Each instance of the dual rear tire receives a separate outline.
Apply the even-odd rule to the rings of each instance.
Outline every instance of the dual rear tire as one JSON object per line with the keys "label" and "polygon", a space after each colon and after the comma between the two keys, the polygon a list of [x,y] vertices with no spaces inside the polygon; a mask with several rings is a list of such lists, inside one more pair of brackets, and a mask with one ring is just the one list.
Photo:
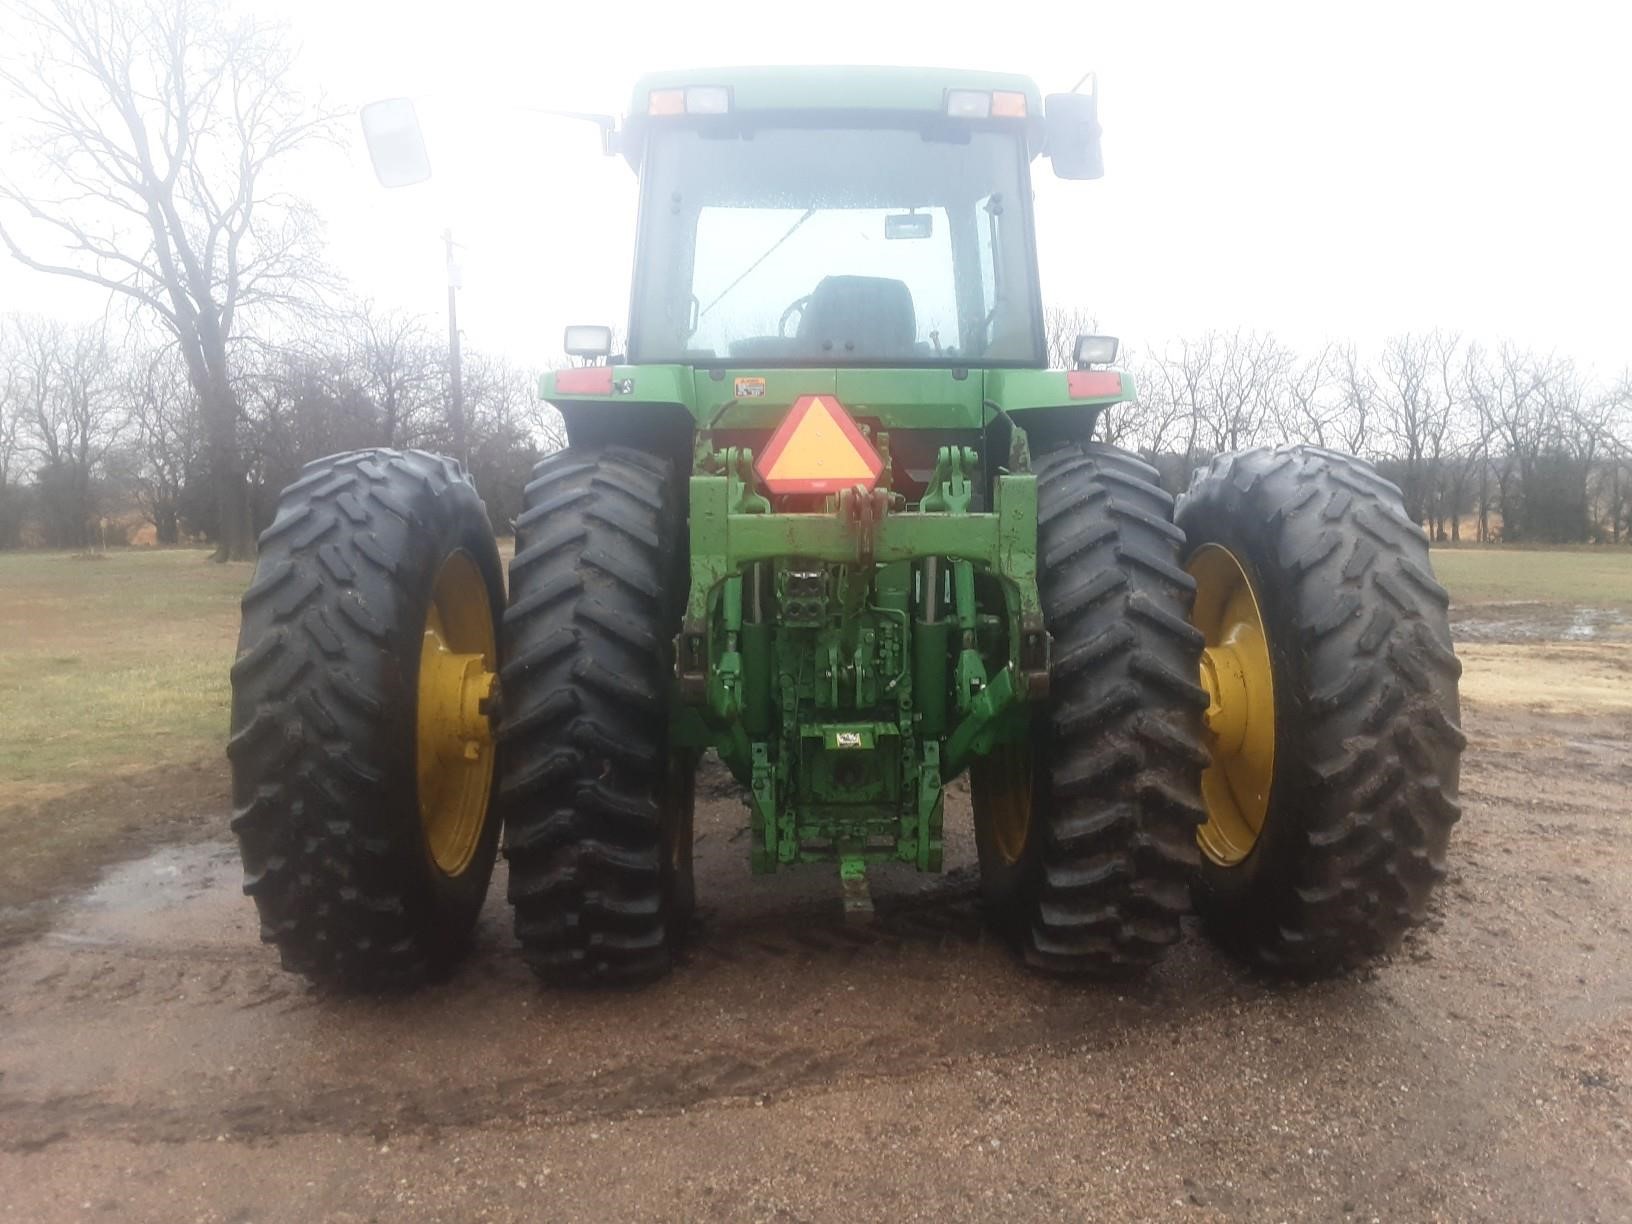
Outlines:
{"label": "dual rear tire", "polygon": [[1334,974],[1393,946],[1425,914],[1454,822],[1462,736],[1445,592],[1432,577],[1425,536],[1403,513],[1398,489],[1354,458],[1303,446],[1224,455],[1195,477],[1175,509],[1150,467],[1122,451],[1092,444],[1053,451],[1039,462],[1040,591],[1054,646],[1050,717],[1030,744],[1004,748],[975,767],[971,777],[984,896],[996,923],[1012,935],[1028,963],[1055,972],[1118,977],[1153,965],[1173,942],[1192,899],[1216,940],[1254,965],[1298,975]]}
{"label": "dual rear tire", "polygon": [[420,452],[372,450],[318,460],[284,491],[242,606],[242,625],[232,679],[233,824],[264,940],[278,946],[285,967],[326,985],[374,991],[444,977],[468,948],[505,827],[516,935],[530,964],[551,983],[639,981],[665,972],[691,915],[691,754],[669,750],[666,692],[684,561],[670,465],[636,450],[563,451],[539,464],[526,491],[507,603],[493,529],[467,475],[454,461]]}
{"label": "dual rear tire", "polygon": [[[1447,593],[1432,574],[1427,537],[1405,514],[1399,490],[1358,459],[1311,447],[1282,447],[1221,456],[1196,477],[1177,507],[1177,522],[1187,535],[1187,563],[1201,582],[1207,606],[1196,608],[1220,687],[1231,693],[1229,639],[1251,639],[1249,604],[1255,606],[1268,672],[1255,683],[1251,663],[1242,665],[1249,726],[1237,752],[1217,742],[1204,787],[1210,818],[1202,830],[1197,905],[1213,934],[1226,948],[1267,969],[1305,976],[1340,971],[1392,948],[1426,914],[1433,888],[1443,877],[1450,830],[1459,817],[1459,662],[1451,645]],[[1254,725],[1268,725],[1272,747],[1267,763],[1250,741]],[[1221,720],[1220,733],[1232,742],[1238,729]]]}

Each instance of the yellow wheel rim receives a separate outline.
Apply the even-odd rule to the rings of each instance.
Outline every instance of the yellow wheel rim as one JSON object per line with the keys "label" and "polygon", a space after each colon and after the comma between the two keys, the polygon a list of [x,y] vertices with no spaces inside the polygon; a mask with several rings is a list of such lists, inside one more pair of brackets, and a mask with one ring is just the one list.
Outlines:
{"label": "yellow wheel rim", "polygon": [[437,574],[423,632],[418,684],[416,761],[420,819],[429,851],[438,868],[448,876],[462,875],[474,856],[484,828],[494,767],[494,752],[487,710],[495,679],[496,651],[488,592],[478,566],[466,552],[457,551],[449,555]]}
{"label": "yellow wheel rim", "polygon": [[1029,744],[1004,744],[972,764],[970,777],[973,800],[985,824],[991,844],[1005,865],[1017,864],[1025,849],[1032,820],[1032,752]]}
{"label": "yellow wheel rim", "polygon": [[1192,621],[1206,638],[1200,679],[1210,701],[1205,717],[1213,761],[1202,777],[1202,789],[1207,818],[1197,835],[1201,850],[1214,862],[1224,867],[1238,864],[1251,852],[1264,826],[1273,776],[1275,745],[1275,712],[1273,677],[1263,619],[1251,582],[1238,558],[1223,546],[1208,544],[1196,551],[1187,568],[1198,583]]}

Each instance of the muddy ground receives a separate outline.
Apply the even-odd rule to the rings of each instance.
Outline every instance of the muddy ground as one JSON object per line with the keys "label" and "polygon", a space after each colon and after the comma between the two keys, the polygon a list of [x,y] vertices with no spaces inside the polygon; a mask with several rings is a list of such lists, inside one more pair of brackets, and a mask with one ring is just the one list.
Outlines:
{"label": "muddy ground", "polygon": [[[0,954],[0,1218],[201,1220],[1033,1218],[1037,1219],[1632,1219],[1632,651],[1613,625],[1569,636],[1569,616],[1539,637],[1466,623],[1464,818],[1433,920],[1388,961],[1335,982],[1294,987],[1263,980],[1220,956],[1196,929],[1147,983],[1110,989],[1030,977],[980,925],[963,797],[953,803],[947,877],[878,873],[874,925],[847,928],[827,872],[764,880],[748,876],[740,805],[721,787],[699,811],[701,926],[686,965],[665,983],[636,993],[545,994],[511,951],[500,869],[472,962],[451,983],[392,1001],[321,997],[280,971],[260,943],[209,775],[177,781],[170,843],[108,872],[94,888],[26,898],[8,914],[13,940]],[[164,807],[162,782],[149,778],[142,803]]]}

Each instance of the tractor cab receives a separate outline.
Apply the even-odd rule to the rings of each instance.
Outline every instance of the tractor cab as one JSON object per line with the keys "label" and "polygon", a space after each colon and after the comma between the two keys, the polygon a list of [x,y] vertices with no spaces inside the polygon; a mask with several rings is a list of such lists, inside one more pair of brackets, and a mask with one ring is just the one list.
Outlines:
{"label": "tractor cab", "polygon": [[606,151],[622,155],[639,178],[639,216],[625,353],[611,354],[611,328],[581,329],[599,343],[569,343],[568,351],[590,365],[545,375],[541,394],[561,411],[574,445],[606,444],[638,432],[679,467],[690,466],[697,446],[765,455],[776,430],[805,396],[824,396],[876,444],[889,441],[880,486],[914,504],[931,491],[936,466],[947,447],[979,456],[967,466],[976,508],[992,505],[990,449],[1006,453],[1019,427],[1036,440],[1086,436],[1099,410],[1133,396],[1131,382],[1113,371],[1049,371],[1031,192],[1032,164],[1046,158],[1062,178],[1098,178],[1102,172],[1096,96],[1092,89],[1044,96],[1026,76],[995,72],[862,67],[721,69],[652,74],[637,82],[621,128],[605,119]]}
{"label": "tractor cab", "polygon": [[620,147],[641,178],[641,204],[629,329],[631,364],[671,363],[705,367],[1042,367],[1046,364],[1028,165],[1054,141],[1070,173],[1097,168],[1098,133],[1091,94],[1058,95],[1048,101],[1053,127],[1031,82],[999,74],[870,69],[787,69],[657,75],[638,83]]}

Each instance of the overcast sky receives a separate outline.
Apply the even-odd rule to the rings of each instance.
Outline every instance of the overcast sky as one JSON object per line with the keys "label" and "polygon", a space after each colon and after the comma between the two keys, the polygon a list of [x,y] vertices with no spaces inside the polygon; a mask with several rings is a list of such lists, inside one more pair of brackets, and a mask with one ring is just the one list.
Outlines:
{"label": "overcast sky", "polygon": [[[543,3],[278,0],[258,7],[287,15],[304,49],[302,73],[338,104],[403,93],[417,100],[436,173],[431,183],[388,193],[375,185],[354,126],[348,150],[306,162],[296,183],[327,216],[329,255],[359,293],[442,320],[444,275],[439,232],[449,224],[464,245],[461,319],[468,343],[534,362],[556,352],[565,322],[624,322],[636,185],[622,160],[601,158],[593,128],[524,113],[522,105],[622,112],[635,77],[651,68],[738,63],[898,63],[1024,71],[1046,91],[1068,89],[1087,68],[1099,72],[1107,176],[1097,183],[1063,183],[1036,163],[1044,298],[1094,310],[1103,328],[1139,345],[1211,327],[1269,328],[1298,346],[1348,336],[1370,345],[1394,331],[1440,326],[1564,351],[1609,374],[1632,359],[1632,84],[1624,62],[1632,42],[1632,4],[1416,4],[896,3]],[[86,315],[102,308],[101,295],[36,276],[0,263],[0,309]]]}

